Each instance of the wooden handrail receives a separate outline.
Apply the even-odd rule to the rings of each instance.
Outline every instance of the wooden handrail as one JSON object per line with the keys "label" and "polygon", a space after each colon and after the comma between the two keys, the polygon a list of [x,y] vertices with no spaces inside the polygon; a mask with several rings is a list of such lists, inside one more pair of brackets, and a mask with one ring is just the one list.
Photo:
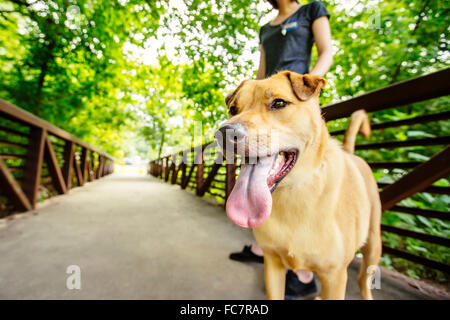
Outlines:
{"label": "wooden handrail", "polygon": [[49,133],[62,139],[67,141],[71,141],[76,144],[82,147],[92,151],[105,157],[112,160],[113,157],[98,149],[85,143],[74,136],[63,130],[36,116],[1,99],[0,100],[0,117],[8,118],[14,121],[19,121],[25,125],[29,125],[40,128],[45,130]]}
{"label": "wooden handrail", "polygon": [[322,116],[328,121],[349,117],[355,110],[363,109],[369,112],[379,111],[435,98],[448,95],[450,94],[450,67],[442,70],[422,76],[401,82],[354,97],[350,99],[322,108]]}
{"label": "wooden handrail", "polygon": [[[403,126],[409,126],[417,124],[422,124],[431,122],[444,121],[450,119],[450,111],[441,112],[441,113],[425,115],[401,120],[385,122],[381,123],[371,124],[371,131],[379,130]],[[345,130],[334,131],[330,132],[331,135],[334,136],[345,134]]]}

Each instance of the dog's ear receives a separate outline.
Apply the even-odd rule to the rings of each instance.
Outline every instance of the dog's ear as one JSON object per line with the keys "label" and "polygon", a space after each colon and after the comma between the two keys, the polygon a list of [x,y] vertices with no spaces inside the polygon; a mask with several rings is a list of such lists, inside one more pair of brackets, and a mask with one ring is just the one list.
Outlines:
{"label": "dog's ear", "polygon": [[293,90],[298,99],[305,101],[311,98],[316,95],[320,95],[320,91],[326,84],[326,80],[319,76],[315,75],[310,75],[308,74],[302,75],[292,72],[287,72],[287,76],[291,84]]}
{"label": "dog's ear", "polygon": [[243,85],[247,80],[244,80],[234,91],[228,94],[225,98],[225,103],[228,107],[231,102],[236,96],[239,91]]}
{"label": "dog's ear", "polygon": [[229,93],[225,98],[225,102],[226,106],[229,106],[229,104],[234,97],[235,97],[237,89],[233,90],[235,91]]}

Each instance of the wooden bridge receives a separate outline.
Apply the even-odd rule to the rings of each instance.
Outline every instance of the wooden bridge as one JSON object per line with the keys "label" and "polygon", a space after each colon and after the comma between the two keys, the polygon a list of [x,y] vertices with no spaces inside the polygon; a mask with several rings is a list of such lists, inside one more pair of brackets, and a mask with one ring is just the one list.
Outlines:
{"label": "wooden bridge", "polygon": [[[144,177],[113,175],[114,158],[86,144],[64,131],[0,99],[0,211],[5,216],[0,227],[0,298],[112,298],[257,299],[264,298],[262,268],[233,262],[228,259],[229,252],[240,249],[243,244],[251,242],[251,234],[228,221],[221,206],[230,194],[239,170],[239,164],[219,164],[215,162],[217,150],[207,144],[152,161],[149,166],[150,176]],[[385,258],[406,260],[423,266],[438,276],[448,277],[450,269],[448,258],[436,259],[442,251],[447,258],[450,239],[400,226],[388,218],[391,212],[449,222],[449,211],[414,206],[414,197],[425,194],[449,196],[449,188],[442,179],[450,174],[450,137],[442,134],[442,124],[449,120],[448,97],[450,90],[450,68],[441,71],[390,86],[323,108],[323,113],[332,135],[339,138],[343,134],[347,118],[352,112],[362,108],[371,114],[393,108],[410,110],[425,108],[420,116],[392,119],[386,116],[386,121],[372,124],[374,135],[368,143],[358,138],[357,154],[367,159],[378,181],[384,212],[382,226]],[[375,298],[400,299],[449,298],[448,290],[431,286],[386,269],[382,269],[382,288],[374,293]],[[68,290],[65,286],[65,267],[78,264],[83,272],[83,286],[81,290]],[[422,128],[423,123],[436,123],[440,127],[424,137],[408,139],[394,139],[399,129]],[[436,252],[412,250],[411,245],[391,246],[388,240],[393,236],[414,241],[414,249],[425,243],[432,244]],[[349,268],[348,299],[358,299],[355,265]],[[424,161],[409,161],[403,151],[420,145]],[[392,140],[382,141],[376,131],[391,130]],[[38,205],[38,197],[67,194],[72,188],[69,196],[57,196]],[[428,105],[445,104],[430,113],[426,112]],[[400,158],[408,161],[390,160]]]}

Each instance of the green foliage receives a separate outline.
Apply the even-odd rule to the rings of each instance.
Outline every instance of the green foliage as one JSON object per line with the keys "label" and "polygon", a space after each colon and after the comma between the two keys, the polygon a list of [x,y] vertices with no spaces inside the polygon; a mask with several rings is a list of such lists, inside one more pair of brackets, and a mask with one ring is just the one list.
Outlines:
{"label": "green foliage", "polygon": [[[155,158],[183,150],[210,140],[217,125],[227,117],[223,97],[244,79],[254,78],[258,65],[258,32],[260,26],[275,15],[266,0],[215,0],[207,1],[71,0],[0,0],[0,96],[119,158],[137,153],[144,158]],[[331,16],[330,22],[333,40],[334,64],[326,77],[329,84],[322,94],[321,104],[325,105],[400,81],[449,67],[449,48],[450,2],[439,0],[384,1],[378,0],[323,0]],[[434,123],[376,131],[366,142],[359,136],[358,143],[409,139],[449,135],[449,120]],[[448,238],[449,222],[392,212],[383,215],[383,223]],[[400,108],[377,112],[372,115],[372,123],[397,120],[448,110],[449,98],[441,98]],[[449,264],[449,252],[447,248],[384,232],[384,240],[389,246]],[[400,148],[394,150],[360,151],[356,153],[370,161],[424,161],[440,150],[441,146]],[[401,270],[413,277],[423,277],[445,281],[447,276],[400,259],[384,256],[383,264]],[[423,193],[406,200],[402,205],[448,212],[449,197]],[[382,182],[393,182],[407,171],[397,170],[375,170],[375,177]],[[347,119],[328,123],[331,131],[346,128]],[[198,140],[192,139],[198,121],[203,125],[203,138]],[[449,180],[443,179],[436,184],[448,186]],[[210,190],[215,194],[223,192],[221,184],[219,189]]]}
{"label": "green foliage", "polygon": [[[158,26],[158,18],[163,11],[162,7],[156,8],[154,1],[143,2],[139,1],[65,1],[61,0],[39,1],[13,0],[0,2],[0,49],[3,54],[0,59],[1,76],[0,85],[0,93],[1,97],[78,136],[88,142],[94,142],[113,154],[122,147],[117,141],[121,128],[126,126],[130,115],[125,108],[126,98],[133,90],[130,76],[122,72],[133,68],[133,62],[127,60],[122,49],[125,43],[140,43],[153,34]],[[116,98],[119,93],[123,95],[122,99]]]}

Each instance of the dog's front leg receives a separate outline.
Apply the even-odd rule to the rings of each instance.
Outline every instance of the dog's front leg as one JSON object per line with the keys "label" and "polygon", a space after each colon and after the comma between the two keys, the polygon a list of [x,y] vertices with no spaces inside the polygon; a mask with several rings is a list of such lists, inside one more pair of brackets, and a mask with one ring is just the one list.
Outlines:
{"label": "dog's front leg", "polygon": [[318,272],[318,275],[321,282],[322,286],[320,297],[325,300],[341,300],[345,299],[346,286],[347,280],[347,268],[343,268],[341,269],[337,269]]}
{"label": "dog's front leg", "polygon": [[264,251],[264,259],[265,279],[266,295],[268,300],[283,300],[285,295],[285,290],[286,270],[281,261],[279,257],[272,255],[268,254]]}

